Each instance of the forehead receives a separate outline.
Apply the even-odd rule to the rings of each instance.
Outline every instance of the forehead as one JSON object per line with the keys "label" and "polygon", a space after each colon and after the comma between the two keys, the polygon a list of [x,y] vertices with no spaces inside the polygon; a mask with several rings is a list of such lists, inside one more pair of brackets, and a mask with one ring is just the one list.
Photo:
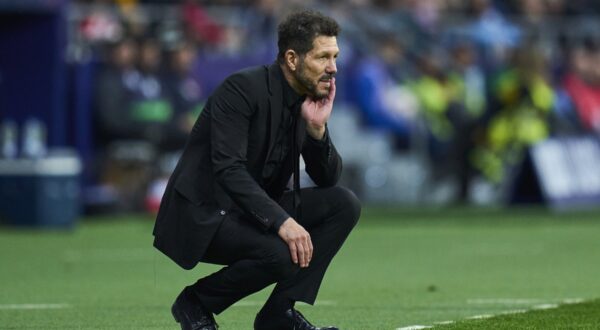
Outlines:
{"label": "forehead", "polygon": [[313,48],[308,52],[313,54],[327,52],[336,53],[340,52],[337,44],[337,38],[334,36],[317,36],[313,41]]}

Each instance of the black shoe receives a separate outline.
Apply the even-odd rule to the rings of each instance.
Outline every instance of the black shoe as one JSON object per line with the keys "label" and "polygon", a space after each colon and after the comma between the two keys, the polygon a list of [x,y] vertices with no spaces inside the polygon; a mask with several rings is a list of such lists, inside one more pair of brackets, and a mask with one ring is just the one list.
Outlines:
{"label": "black shoe", "polygon": [[257,316],[254,323],[254,329],[257,330],[340,330],[336,327],[331,326],[325,327],[317,327],[313,325],[298,311],[294,309],[290,309],[280,316],[271,316],[261,311]]}
{"label": "black shoe", "polygon": [[216,330],[218,327],[211,312],[207,311],[201,304],[201,303],[189,287],[186,287],[179,295],[172,306],[171,310],[173,316],[178,323],[180,323],[182,330]]}

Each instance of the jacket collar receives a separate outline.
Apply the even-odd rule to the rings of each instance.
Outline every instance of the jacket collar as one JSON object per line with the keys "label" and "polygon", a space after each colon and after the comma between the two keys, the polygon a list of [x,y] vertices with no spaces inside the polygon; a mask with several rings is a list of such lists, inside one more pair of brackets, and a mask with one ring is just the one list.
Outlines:
{"label": "jacket collar", "polygon": [[266,158],[264,159],[268,160],[271,154],[273,149],[278,128],[282,118],[283,104],[282,81],[283,75],[277,62],[276,62],[267,67],[268,77],[268,91],[270,95],[269,100],[269,111],[270,115],[269,130],[269,144]]}
{"label": "jacket collar", "polygon": [[275,95],[280,94],[281,88],[281,79],[283,78],[283,74],[279,65],[276,60],[275,62],[268,66],[267,65],[268,77],[268,90],[270,95]]}
{"label": "jacket collar", "polygon": [[269,91],[270,95],[274,95],[276,93],[282,93],[284,105],[290,108],[300,102],[305,98],[303,95],[299,95],[290,85],[287,81],[279,64],[276,61],[268,67],[269,75]]}

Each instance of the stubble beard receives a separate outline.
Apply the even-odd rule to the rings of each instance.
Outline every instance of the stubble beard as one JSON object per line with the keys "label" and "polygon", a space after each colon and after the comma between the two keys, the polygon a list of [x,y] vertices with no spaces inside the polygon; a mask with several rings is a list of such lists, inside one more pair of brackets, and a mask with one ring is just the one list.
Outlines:
{"label": "stubble beard", "polygon": [[295,73],[295,77],[298,82],[308,91],[309,96],[316,100],[321,100],[325,98],[329,95],[329,88],[325,93],[320,93],[317,86],[318,82],[316,83],[309,78],[305,73],[304,63],[305,62],[301,61],[298,67],[298,69]]}

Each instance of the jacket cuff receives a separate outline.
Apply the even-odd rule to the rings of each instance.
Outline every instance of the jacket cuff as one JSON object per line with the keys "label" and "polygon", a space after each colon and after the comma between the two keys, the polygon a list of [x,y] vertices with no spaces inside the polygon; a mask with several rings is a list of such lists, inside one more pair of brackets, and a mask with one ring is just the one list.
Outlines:
{"label": "jacket cuff", "polygon": [[255,220],[256,220],[263,226],[265,230],[272,230],[276,232],[280,229],[279,228],[283,223],[289,216],[282,208],[280,208],[271,211],[266,214],[259,211],[252,211],[251,214]]}
{"label": "jacket cuff", "polygon": [[287,214],[285,216],[280,218],[274,219],[270,228],[271,231],[277,234],[281,226],[289,217]]}
{"label": "jacket cuff", "polygon": [[307,134],[307,140],[314,145],[320,147],[324,147],[329,144],[329,135],[327,125],[325,128],[325,132],[322,138],[318,140],[314,138],[309,134]]}

